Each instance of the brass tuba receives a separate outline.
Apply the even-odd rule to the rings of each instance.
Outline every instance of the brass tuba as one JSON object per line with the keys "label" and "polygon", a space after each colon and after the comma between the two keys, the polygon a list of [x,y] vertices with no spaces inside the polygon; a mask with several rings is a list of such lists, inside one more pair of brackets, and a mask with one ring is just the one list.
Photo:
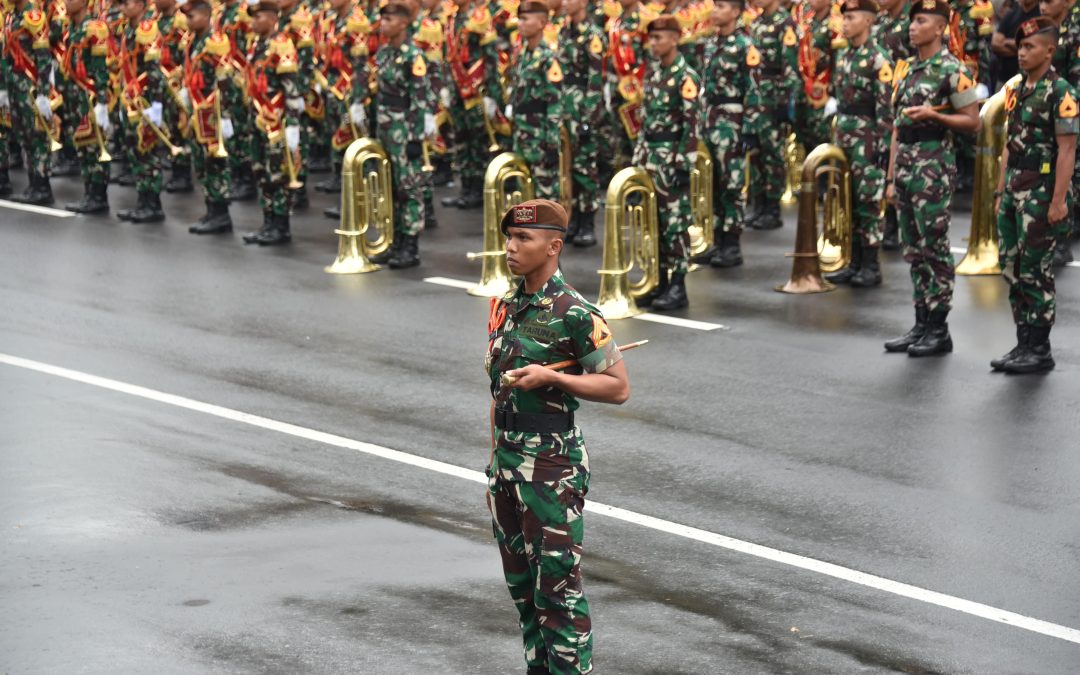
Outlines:
{"label": "brass tuba", "polygon": [[[326,272],[334,274],[353,274],[371,272],[381,268],[367,258],[384,252],[390,247],[393,237],[393,194],[390,162],[387,153],[374,138],[361,138],[352,142],[345,152],[342,169],[341,222],[335,232],[339,237],[339,252],[333,264],[325,268]],[[365,174],[365,165],[370,163],[373,167]]]}
{"label": "brass tuba", "polygon": [[573,214],[573,189],[574,185],[573,176],[573,150],[569,130],[564,124],[560,129],[559,175],[558,179],[559,191],[559,200],[567,214]]}
{"label": "brass tuba", "polygon": [[698,256],[714,246],[714,162],[706,145],[699,140],[695,165],[690,175],[690,195],[693,220],[689,228],[690,242],[690,257]]}
{"label": "brass tuba", "polygon": [[[659,246],[659,226],[656,191],[653,181],[644,169],[636,167],[621,169],[613,178],[607,190],[605,208],[605,236],[603,252],[603,268],[597,272],[602,276],[597,306],[607,319],[627,318],[642,313],[634,301],[634,297],[641,297],[656,288],[660,281]],[[636,267],[642,271],[642,278],[631,282],[630,272]]]}
{"label": "brass tuba", "polygon": [[[787,283],[775,289],[781,292],[799,294],[824,292],[834,287],[823,280],[820,273],[846,266],[850,260],[852,235],[850,174],[847,160],[841,148],[831,144],[822,144],[809,153],[802,167],[796,240],[792,275]],[[817,230],[818,207],[817,202],[818,181],[825,177],[825,193],[822,200],[823,223],[820,243]],[[828,263],[822,260],[819,245],[827,252],[835,251]]]}
{"label": "brass tuba", "polygon": [[[505,238],[500,229],[501,218],[511,206],[534,198],[534,186],[531,173],[522,156],[509,152],[503,152],[495,157],[488,166],[484,178],[483,230],[483,251],[478,253],[467,253],[468,260],[482,259],[481,281],[467,291],[471,295],[483,297],[499,297],[511,289],[511,275],[506,262]],[[517,189],[510,191],[507,186],[510,181],[517,182]]]}
{"label": "brass tuba", "polygon": [[980,111],[981,125],[976,142],[976,161],[972,205],[971,228],[966,256],[956,267],[956,275],[995,275],[1000,272],[999,261],[998,236],[993,194],[996,188],[1001,169],[1001,158],[1005,141],[1004,125],[1008,114],[1005,108],[1006,88],[1017,83],[1022,76],[1017,75],[983,104]]}
{"label": "brass tuba", "polygon": [[798,199],[798,195],[802,173],[802,168],[807,156],[806,150],[799,141],[795,133],[791,133],[785,141],[784,150],[784,155],[787,179],[785,189],[780,201],[786,204],[795,203]]}

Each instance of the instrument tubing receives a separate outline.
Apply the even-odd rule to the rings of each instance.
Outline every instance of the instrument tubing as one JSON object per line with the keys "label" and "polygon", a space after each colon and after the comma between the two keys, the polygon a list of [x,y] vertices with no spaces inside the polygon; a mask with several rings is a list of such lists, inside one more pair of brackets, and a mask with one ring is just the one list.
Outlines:
{"label": "instrument tubing", "polygon": [[571,431],[574,426],[574,412],[550,413],[523,413],[497,408],[494,412],[494,421],[495,427],[504,431],[531,433],[542,433],[557,434]]}

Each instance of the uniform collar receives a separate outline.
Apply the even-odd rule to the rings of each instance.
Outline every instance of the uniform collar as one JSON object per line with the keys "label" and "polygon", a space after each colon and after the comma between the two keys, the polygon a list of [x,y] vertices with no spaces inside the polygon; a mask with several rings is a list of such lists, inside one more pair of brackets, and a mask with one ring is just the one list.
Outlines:
{"label": "uniform collar", "polygon": [[513,302],[516,306],[515,311],[519,311],[530,305],[535,307],[548,309],[553,305],[556,298],[561,295],[565,287],[565,283],[561,271],[557,269],[550,279],[534,294],[526,294],[524,278],[520,281],[517,290],[509,294],[505,299],[509,302]]}

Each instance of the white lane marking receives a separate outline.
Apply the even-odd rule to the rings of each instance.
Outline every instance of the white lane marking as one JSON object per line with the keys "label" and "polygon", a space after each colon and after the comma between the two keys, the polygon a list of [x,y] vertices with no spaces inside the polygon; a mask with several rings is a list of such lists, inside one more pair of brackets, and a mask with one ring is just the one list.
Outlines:
{"label": "white lane marking", "polygon": [[967,250],[966,248],[951,247],[951,251],[953,254],[957,254],[961,255],[966,254]]}
{"label": "white lane marking", "polygon": [[[1080,644],[1080,630],[1068,627],[833,564],[613,506],[590,501],[587,507],[589,511],[643,527],[828,576],[878,590],[1074,643]],[[486,477],[481,472],[360,441],[155,390],[36,361],[0,353],[0,363],[166,404],[336,447],[348,449],[481,484],[486,484]]]}
{"label": "white lane marking", "polygon": [[634,319],[705,331],[721,329],[728,329],[724,325],[669,316],[651,313],[645,313],[633,316]]}
{"label": "white lane marking", "polygon": [[470,282],[444,277],[428,277],[423,279],[424,282],[445,286],[467,290],[477,285],[476,282]]}
{"label": "white lane marking", "polygon": [[[966,248],[959,248],[953,247],[951,249],[952,253],[957,254],[966,254],[967,250]],[[1064,264],[1069,267],[1076,267],[1080,268],[1080,261],[1075,261]]]}
{"label": "white lane marking", "polygon": [[0,207],[62,218],[76,217],[76,213],[68,211],[35,205],[19,203],[0,199]]}

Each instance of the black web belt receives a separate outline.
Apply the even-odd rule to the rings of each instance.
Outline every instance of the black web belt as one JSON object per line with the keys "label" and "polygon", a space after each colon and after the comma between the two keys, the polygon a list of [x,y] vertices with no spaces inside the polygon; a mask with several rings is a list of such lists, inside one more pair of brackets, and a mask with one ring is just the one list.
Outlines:
{"label": "black web belt", "polygon": [[838,112],[845,115],[867,117],[874,118],[876,110],[873,103],[851,103],[849,104],[841,104],[838,108]]}
{"label": "black web belt", "polygon": [[397,110],[408,110],[410,106],[410,101],[408,97],[401,95],[379,93],[377,97],[380,104],[389,108]]}
{"label": "black web belt", "polygon": [[1018,170],[1041,172],[1044,164],[1048,164],[1053,168],[1056,162],[1056,158],[1045,160],[1040,156],[1015,156],[1010,154],[1007,164],[1007,168]]}
{"label": "black web belt", "polygon": [[519,104],[513,106],[513,113],[527,114],[546,113],[548,109],[548,104],[546,101],[538,100],[534,100]]}
{"label": "black web belt", "polygon": [[944,141],[946,134],[945,130],[940,128],[917,128],[905,127],[898,129],[897,134],[898,142],[904,144],[910,144],[923,142]]}
{"label": "black web belt", "polygon": [[546,433],[555,434],[568,432],[574,428],[574,412],[550,413],[525,413],[496,408],[494,412],[494,423],[496,427],[505,431],[532,433]]}
{"label": "black web belt", "polygon": [[769,77],[774,77],[782,75],[783,71],[783,67],[771,66],[760,66],[758,69],[761,75]]}
{"label": "black web belt", "polygon": [[587,78],[584,76],[574,74],[576,75],[565,75],[562,84],[565,86],[587,86]]}
{"label": "black web belt", "polygon": [[674,132],[666,131],[668,132],[656,132],[646,133],[645,140],[648,143],[678,142],[681,138],[681,135]]}
{"label": "black web belt", "polygon": [[744,101],[742,97],[711,95],[706,97],[706,101],[710,105],[739,104],[743,104]]}

